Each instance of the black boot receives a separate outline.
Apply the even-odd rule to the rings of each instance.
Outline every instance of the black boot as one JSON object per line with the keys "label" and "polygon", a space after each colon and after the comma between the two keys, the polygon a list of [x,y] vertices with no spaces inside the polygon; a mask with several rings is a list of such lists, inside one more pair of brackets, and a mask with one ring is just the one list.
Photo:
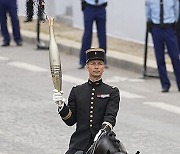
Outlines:
{"label": "black boot", "polygon": [[23,21],[26,23],[27,22],[31,22],[32,20],[32,18],[27,18]]}

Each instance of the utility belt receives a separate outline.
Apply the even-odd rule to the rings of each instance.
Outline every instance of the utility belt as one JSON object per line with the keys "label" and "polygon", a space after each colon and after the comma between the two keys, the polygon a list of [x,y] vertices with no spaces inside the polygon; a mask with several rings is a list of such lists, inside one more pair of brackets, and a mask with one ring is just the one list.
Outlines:
{"label": "utility belt", "polygon": [[152,23],[152,27],[153,26],[161,28],[175,28],[176,27],[176,23],[165,23],[161,25],[162,24],[156,24]]}
{"label": "utility belt", "polygon": [[86,7],[99,8],[103,8],[104,6],[104,9],[107,5],[107,2],[104,3],[100,5],[94,5],[90,4],[85,1],[82,1],[81,6],[82,4],[82,12]]}

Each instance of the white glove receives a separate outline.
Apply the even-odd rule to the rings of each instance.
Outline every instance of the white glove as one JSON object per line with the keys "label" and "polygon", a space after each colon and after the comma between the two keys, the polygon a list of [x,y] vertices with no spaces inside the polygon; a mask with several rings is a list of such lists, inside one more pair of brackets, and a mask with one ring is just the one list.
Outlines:
{"label": "white glove", "polygon": [[60,107],[64,106],[65,100],[65,98],[63,96],[63,91],[58,92],[58,91],[59,90],[55,89],[52,91],[54,92],[53,97],[53,101]]}
{"label": "white glove", "polygon": [[97,141],[102,134],[102,133],[106,131],[104,129],[100,129],[96,135],[94,139],[94,142]]}

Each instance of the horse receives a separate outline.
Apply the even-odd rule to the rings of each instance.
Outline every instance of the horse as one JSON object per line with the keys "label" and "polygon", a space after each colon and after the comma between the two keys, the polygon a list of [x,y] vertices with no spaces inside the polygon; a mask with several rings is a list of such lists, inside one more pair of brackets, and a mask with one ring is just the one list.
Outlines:
{"label": "horse", "polygon": [[[127,150],[126,149],[122,143],[121,141],[116,138],[116,134],[112,131],[105,132],[107,131],[102,131],[102,132],[99,136],[97,140],[95,141],[94,142],[87,151],[88,152],[78,151],[74,154],[128,154]],[[140,152],[138,151],[134,154],[139,154]]]}

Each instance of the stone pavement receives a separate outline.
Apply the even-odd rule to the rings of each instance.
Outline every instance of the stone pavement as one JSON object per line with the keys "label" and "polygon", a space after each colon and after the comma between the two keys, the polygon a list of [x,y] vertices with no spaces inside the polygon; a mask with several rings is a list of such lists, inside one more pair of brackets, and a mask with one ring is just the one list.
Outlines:
{"label": "stone pavement", "polygon": [[[137,43],[123,40],[107,36],[107,44],[108,48],[107,53],[107,62],[109,66],[121,67],[122,68],[129,69],[133,71],[138,71],[141,73],[143,72],[144,56],[144,45],[142,44]],[[55,21],[54,27],[54,31],[59,48],[59,50],[76,56],[79,56],[79,52],[81,45],[81,41],[83,33],[82,29],[75,28],[61,22]],[[28,23],[24,23],[24,17],[20,17],[21,31],[24,40],[27,41],[32,42],[36,42],[36,34],[37,36],[36,29],[36,24],[37,24],[35,20],[32,22]],[[153,47],[148,46],[148,58],[147,62],[148,70],[152,71],[156,71],[157,66],[155,61]],[[41,30],[40,37],[41,41],[46,43],[47,44],[48,44],[49,38],[48,26],[48,22],[47,21],[43,23],[41,23]],[[95,32],[93,35],[93,41],[92,45],[93,47],[97,47],[98,46],[96,34]],[[169,57],[167,55],[167,68],[169,72],[172,72],[172,67],[170,63]],[[78,63],[77,61],[77,67],[78,65],[79,61]]]}

